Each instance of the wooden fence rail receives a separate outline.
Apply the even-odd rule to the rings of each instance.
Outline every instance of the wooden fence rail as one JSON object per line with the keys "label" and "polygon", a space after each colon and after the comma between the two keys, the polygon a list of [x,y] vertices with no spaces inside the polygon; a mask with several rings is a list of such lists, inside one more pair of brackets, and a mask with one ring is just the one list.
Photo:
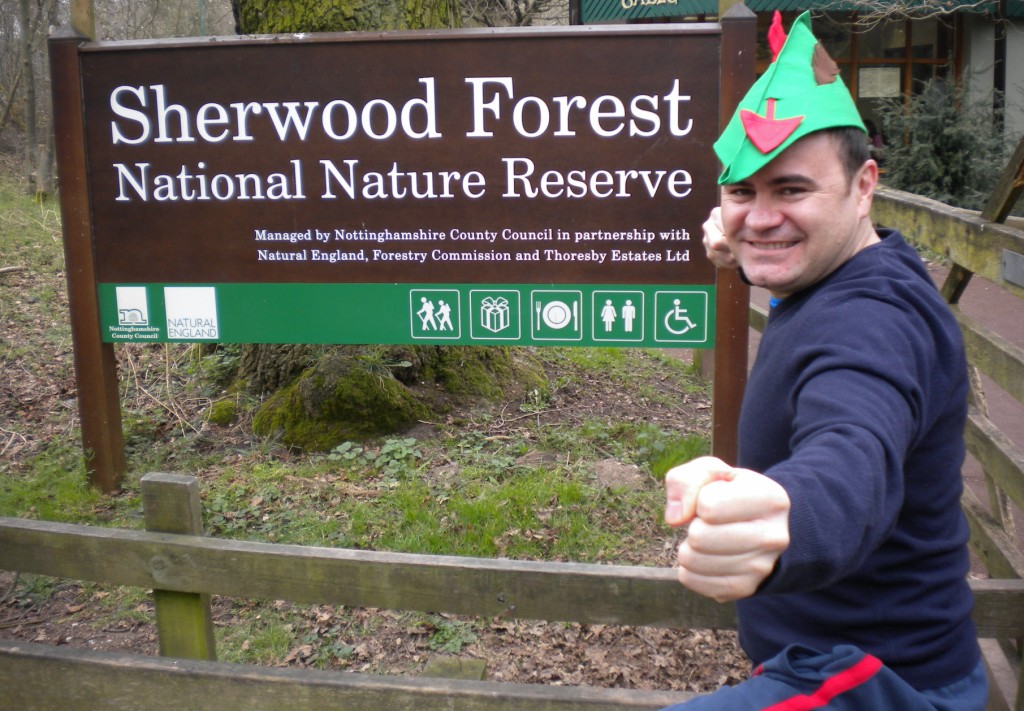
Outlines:
{"label": "wooden fence rail", "polygon": [[[5,518],[0,519],[0,568],[50,576],[140,587],[166,592],[449,613],[462,615],[681,628],[729,628],[735,626],[734,610],[683,590],[671,569],[645,567],[502,560],[378,552],[223,540],[206,537]],[[692,694],[389,677],[362,674],[274,669],[200,661],[99,653],[3,641],[0,645],[0,685],[13,708],[125,709],[138,707],[139,698],[147,698],[146,708],[433,709],[654,709],[689,698]],[[971,582],[977,599],[975,618],[983,636],[1024,636],[1024,580]],[[201,629],[206,622],[201,609],[157,617],[160,639],[184,629]],[[148,475],[143,479],[144,503],[152,486],[176,483],[183,498],[196,483],[192,476]],[[165,494],[158,502],[173,506],[173,496]]]}

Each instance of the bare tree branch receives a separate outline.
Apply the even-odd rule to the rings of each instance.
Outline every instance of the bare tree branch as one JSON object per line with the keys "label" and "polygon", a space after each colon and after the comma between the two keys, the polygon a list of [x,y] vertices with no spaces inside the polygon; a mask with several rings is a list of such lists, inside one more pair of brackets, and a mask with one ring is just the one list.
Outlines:
{"label": "bare tree branch", "polygon": [[852,3],[846,0],[837,0],[831,3],[826,3],[819,7],[819,11],[850,12],[851,7],[855,10],[854,25],[860,28],[870,28],[890,21],[910,18],[916,20],[951,16],[955,13],[969,11],[981,12],[990,9],[993,4],[992,0],[973,0],[961,2],[950,0],[858,0]]}

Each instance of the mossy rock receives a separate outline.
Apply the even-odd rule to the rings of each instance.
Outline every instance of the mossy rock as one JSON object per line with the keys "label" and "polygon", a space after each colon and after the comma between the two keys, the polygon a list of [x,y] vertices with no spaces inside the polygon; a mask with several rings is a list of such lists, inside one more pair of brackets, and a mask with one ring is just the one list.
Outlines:
{"label": "mossy rock", "polygon": [[483,347],[354,347],[327,353],[288,385],[277,390],[259,409],[254,418],[253,429],[258,436],[278,435],[286,445],[309,451],[328,451],[345,440],[362,440],[403,432],[420,420],[430,420],[459,403],[517,398],[532,390],[546,390],[548,386],[543,367],[531,357],[529,349]]}
{"label": "mossy rock", "polygon": [[346,440],[359,440],[402,431],[427,415],[427,409],[408,388],[398,381],[385,369],[370,369],[341,354],[334,354],[325,357],[291,384],[277,391],[258,411],[253,422],[254,433],[261,436],[280,434],[282,441],[289,446],[311,451],[326,451]]}
{"label": "mossy rock", "polygon": [[224,399],[214,402],[211,406],[208,417],[208,421],[214,425],[225,426],[232,424],[235,420],[237,416],[237,402],[233,399]]}
{"label": "mossy rock", "polygon": [[436,347],[393,347],[386,353],[389,360],[410,363],[409,367],[394,370],[396,378],[409,385],[433,383],[441,387],[446,393],[461,397],[479,397],[491,400],[507,397],[514,397],[530,390],[547,388],[547,379],[543,369],[529,354],[529,350],[507,347],[440,346]]}

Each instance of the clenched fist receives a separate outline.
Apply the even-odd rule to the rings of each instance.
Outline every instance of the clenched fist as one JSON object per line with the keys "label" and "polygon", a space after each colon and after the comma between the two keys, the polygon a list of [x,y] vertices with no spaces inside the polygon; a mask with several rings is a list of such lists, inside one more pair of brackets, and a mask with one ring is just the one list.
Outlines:
{"label": "clenched fist", "polygon": [[672,469],[666,475],[666,522],[673,526],[689,525],[688,534],[678,551],[679,581],[693,591],[721,602],[736,600],[752,595],[771,573],[779,557],[789,544],[788,517],[791,501],[785,490],[773,480],[755,471],[731,467],[715,457],[703,457]]}
{"label": "clenched fist", "polygon": [[708,259],[718,267],[736,269],[739,265],[730,248],[725,237],[720,207],[715,207],[711,212],[708,218],[703,224],[703,243]]}

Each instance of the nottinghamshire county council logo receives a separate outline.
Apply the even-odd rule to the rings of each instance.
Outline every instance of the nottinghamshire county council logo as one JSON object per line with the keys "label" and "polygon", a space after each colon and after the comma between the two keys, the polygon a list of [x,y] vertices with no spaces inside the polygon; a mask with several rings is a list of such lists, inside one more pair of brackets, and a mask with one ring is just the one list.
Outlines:
{"label": "nottinghamshire county council logo", "polygon": [[115,288],[119,326],[149,326],[149,315],[146,288],[142,286],[120,286]]}
{"label": "nottinghamshire county council logo", "polygon": [[165,287],[164,291],[167,329],[167,339],[172,340],[184,340],[191,341],[214,340],[219,339],[219,330],[217,313],[216,292],[215,287]]}
{"label": "nottinghamshire county council logo", "polygon": [[115,293],[116,322],[107,323],[107,338],[114,342],[133,342],[156,341],[160,338],[160,328],[153,324],[150,313],[147,288],[143,286],[116,286]]}

